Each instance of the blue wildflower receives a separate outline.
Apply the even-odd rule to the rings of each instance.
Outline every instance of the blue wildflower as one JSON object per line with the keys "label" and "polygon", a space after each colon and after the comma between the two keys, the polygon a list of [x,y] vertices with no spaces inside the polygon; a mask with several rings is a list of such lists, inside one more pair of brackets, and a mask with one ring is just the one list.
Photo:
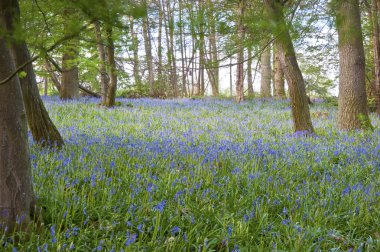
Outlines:
{"label": "blue wildflower", "polygon": [[171,229],[171,233],[173,236],[181,231],[181,229],[177,226],[176,226]]}
{"label": "blue wildflower", "polygon": [[137,234],[132,234],[131,236],[129,232],[127,232],[127,241],[125,242],[125,246],[128,246],[132,244],[136,241],[137,237]]}
{"label": "blue wildflower", "polygon": [[162,201],[157,204],[157,205],[153,207],[153,210],[158,211],[162,213],[164,209],[166,202],[166,200],[162,200]]}

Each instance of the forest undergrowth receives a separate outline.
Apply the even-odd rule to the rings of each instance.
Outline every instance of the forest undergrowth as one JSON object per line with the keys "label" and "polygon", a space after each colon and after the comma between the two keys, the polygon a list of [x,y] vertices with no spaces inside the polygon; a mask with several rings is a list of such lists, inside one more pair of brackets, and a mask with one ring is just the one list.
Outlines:
{"label": "forest undergrowth", "polygon": [[269,99],[255,99],[238,104],[226,99],[179,99],[175,100],[121,99],[118,107],[109,110],[98,106],[98,101],[93,99],[65,102],[53,97],[44,99],[50,114],[65,139],[66,145],[62,150],[41,149],[30,141],[35,193],[39,206],[43,208],[43,227],[35,227],[27,243],[1,237],[6,251],[300,251],[380,251],[380,120],[372,114],[371,119],[375,131],[339,132],[336,126],[337,108],[319,102],[310,107],[316,133],[310,137],[292,133],[292,123],[289,102]]}

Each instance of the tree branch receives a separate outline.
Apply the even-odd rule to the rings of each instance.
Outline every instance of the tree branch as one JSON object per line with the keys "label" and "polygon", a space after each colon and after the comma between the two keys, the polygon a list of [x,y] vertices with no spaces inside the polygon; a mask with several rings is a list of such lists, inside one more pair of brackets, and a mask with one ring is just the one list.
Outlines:
{"label": "tree branch", "polygon": [[[90,22],[90,23],[83,26],[76,32],[63,37],[57,41],[52,45],[49,48],[45,49],[42,50],[43,54],[45,54],[51,51],[52,51],[58,47],[63,43],[66,41],[71,39],[77,36],[84,30],[88,28],[88,26],[93,22]],[[29,60],[24,63],[17,68],[16,69],[14,72],[4,79],[0,81],[0,85],[2,85],[8,82],[9,81],[20,72],[23,68],[32,63],[38,59],[43,55],[41,54],[33,57]]]}

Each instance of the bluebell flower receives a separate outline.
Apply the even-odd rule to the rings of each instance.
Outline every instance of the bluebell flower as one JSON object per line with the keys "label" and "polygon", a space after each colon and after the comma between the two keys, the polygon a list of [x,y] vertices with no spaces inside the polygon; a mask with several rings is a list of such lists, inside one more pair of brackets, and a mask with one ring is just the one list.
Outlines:
{"label": "bluebell flower", "polygon": [[141,233],[143,233],[143,224],[139,224],[137,227],[138,231]]}
{"label": "bluebell flower", "polygon": [[128,246],[132,244],[136,241],[137,237],[137,234],[132,234],[131,236],[129,232],[127,232],[127,241],[125,242],[125,246]]}
{"label": "bluebell flower", "polygon": [[351,189],[350,191],[350,187],[351,186],[347,185],[342,192],[342,196],[344,196],[350,193]]}
{"label": "bluebell flower", "polygon": [[228,225],[230,226],[227,226],[227,230],[228,236],[232,236],[233,229],[232,226]]}
{"label": "bluebell flower", "polygon": [[239,247],[236,243],[234,246],[234,247],[231,252],[240,252]]}
{"label": "bluebell flower", "polygon": [[177,226],[176,226],[172,228],[171,231],[172,236],[173,236],[181,231],[181,229]]}
{"label": "bluebell flower", "polygon": [[164,209],[166,202],[166,200],[162,200],[162,201],[157,204],[157,205],[153,207],[153,210],[158,211],[162,213]]}
{"label": "bluebell flower", "polygon": [[281,223],[283,224],[281,225],[287,225],[285,226],[289,225],[290,221],[289,219],[283,219]]}

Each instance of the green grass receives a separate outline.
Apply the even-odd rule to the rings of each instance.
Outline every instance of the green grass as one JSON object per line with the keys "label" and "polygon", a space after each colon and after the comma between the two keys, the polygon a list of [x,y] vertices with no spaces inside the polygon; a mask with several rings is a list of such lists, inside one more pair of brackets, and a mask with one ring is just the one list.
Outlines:
{"label": "green grass", "polygon": [[[20,251],[69,251],[317,251],[380,251],[380,220],[380,186],[380,133],[377,128],[372,132],[340,132],[336,130],[336,108],[315,104],[310,110],[328,112],[328,119],[312,118],[317,134],[310,137],[293,136],[288,102],[255,99],[239,105],[227,100],[124,100],[114,109],[99,108],[93,100],[64,103],[50,98],[47,103],[51,115],[65,138],[66,146],[60,151],[42,150],[32,144],[31,149],[35,190],[39,205],[43,207],[44,227],[34,231],[28,242],[19,243],[3,237],[5,252],[16,248]],[[372,117],[372,125],[379,126],[379,118]]]}

